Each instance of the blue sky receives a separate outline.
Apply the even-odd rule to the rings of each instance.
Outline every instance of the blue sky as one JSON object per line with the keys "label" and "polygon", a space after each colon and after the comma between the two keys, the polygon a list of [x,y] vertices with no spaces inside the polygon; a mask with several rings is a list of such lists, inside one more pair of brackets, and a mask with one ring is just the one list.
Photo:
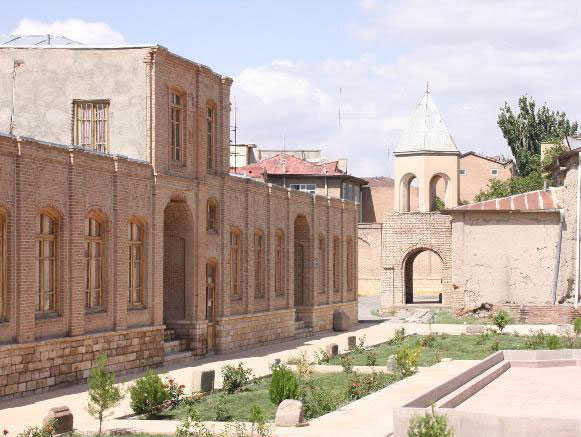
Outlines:
{"label": "blue sky", "polygon": [[[581,87],[577,86],[581,69],[581,4],[578,0],[554,0],[546,3],[535,0],[304,0],[193,2],[114,1],[87,2],[54,0],[50,2],[16,1],[0,15],[0,33],[59,33],[85,43],[112,44],[160,43],[172,51],[234,78],[232,93],[238,105],[239,142],[250,142],[266,148],[283,146],[322,149],[326,158],[348,157],[350,172],[362,176],[391,174],[388,150],[393,151],[412,112],[422,96],[426,82],[461,152],[472,150],[489,155],[510,153],[496,124],[499,108],[506,101],[515,105],[519,96],[526,93],[577,120],[581,119]],[[341,105],[341,125],[337,115]]]}

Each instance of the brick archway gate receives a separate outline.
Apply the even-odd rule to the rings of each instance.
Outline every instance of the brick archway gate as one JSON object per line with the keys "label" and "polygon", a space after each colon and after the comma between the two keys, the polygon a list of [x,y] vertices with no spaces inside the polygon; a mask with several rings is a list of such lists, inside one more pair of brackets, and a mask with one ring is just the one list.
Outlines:
{"label": "brick archway gate", "polygon": [[386,215],[382,232],[382,244],[383,248],[382,257],[381,288],[381,312],[388,312],[392,307],[405,304],[410,302],[408,289],[408,298],[406,303],[406,262],[409,265],[419,253],[426,251],[434,252],[441,261],[441,287],[442,303],[446,305],[453,305],[453,292],[451,279],[452,257],[452,238],[451,217],[440,213],[395,213]]}

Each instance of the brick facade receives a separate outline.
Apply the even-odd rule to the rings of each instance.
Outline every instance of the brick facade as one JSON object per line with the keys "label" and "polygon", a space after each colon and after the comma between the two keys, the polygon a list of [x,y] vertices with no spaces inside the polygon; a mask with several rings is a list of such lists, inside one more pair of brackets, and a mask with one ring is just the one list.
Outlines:
{"label": "brick facade", "polygon": [[[332,309],[344,308],[356,323],[357,281],[348,290],[347,271],[357,278],[357,245],[351,243],[351,266],[347,268],[347,241],[357,242],[357,205],[351,202],[314,195],[228,175],[230,89],[231,79],[218,75],[208,68],[172,54],[160,46],[113,50],[101,49],[58,49],[46,51],[33,49],[22,52],[28,66],[43,68],[43,61],[58,65],[72,53],[88,62],[105,57],[112,63],[125,61],[119,52],[128,51],[125,62],[133,62],[135,74],[143,74],[143,89],[131,88],[146,103],[139,134],[126,141],[140,150],[126,157],[10,136],[0,136],[0,208],[5,224],[5,317],[0,326],[0,357],[5,355],[0,372],[0,387],[7,398],[85,379],[98,349],[86,355],[80,342],[111,343],[110,347],[98,347],[110,356],[110,366],[119,371],[156,365],[164,360],[163,331],[167,325],[198,356],[206,355],[208,344],[221,353],[295,337],[295,321],[301,320],[315,331],[332,329]],[[57,304],[55,312],[46,317],[35,314],[34,249],[38,213],[49,210],[56,220]],[[85,223],[89,214],[96,213],[103,227],[103,306],[97,311],[85,310]],[[143,305],[128,306],[130,244],[128,238],[128,222],[138,222],[143,228]],[[26,347],[36,359],[46,341],[68,361],[83,364],[51,374],[51,370],[39,372],[29,367],[11,363],[15,351]],[[170,150],[169,98],[174,90],[183,98],[183,161],[173,162]],[[208,342],[206,271],[208,262],[216,266],[214,342]],[[240,230],[240,293],[232,294],[230,255],[230,230]],[[254,235],[259,230],[264,237],[264,293],[256,293]],[[123,123],[125,114],[117,110],[119,84],[102,83],[99,94],[111,100],[110,122]],[[283,235],[283,289],[275,294],[275,234]],[[332,243],[336,237],[341,244],[339,291],[332,291]],[[215,109],[213,168],[208,170],[207,107]],[[83,87],[75,88],[79,76],[90,82],[87,70],[70,69],[66,73],[73,78],[67,92],[85,99]],[[207,199],[213,199],[217,208],[216,229],[206,230]],[[295,247],[303,245],[303,276],[295,266]],[[121,147],[112,130],[110,152],[133,150]],[[131,350],[120,347],[120,335],[131,337]],[[302,287],[302,302],[295,306],[295,287]],[[326,257],[317,252],[319,238],[325,242]],[[43,121],[40,117],[25,124],[33,130]],[[58,111],[69,111],[72,100],[57,107]],[[38,109],[50,103],[39,101]]]}

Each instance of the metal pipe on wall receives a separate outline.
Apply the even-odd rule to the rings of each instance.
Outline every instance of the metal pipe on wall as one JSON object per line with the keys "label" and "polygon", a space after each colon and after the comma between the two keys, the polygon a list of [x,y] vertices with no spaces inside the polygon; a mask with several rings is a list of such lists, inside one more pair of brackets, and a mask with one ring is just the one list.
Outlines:
{"label": "metal pipe on wall", "polygon": [[576,204],[576,266],[575,289],[575,301],[574,306],[576,310],[578,306],[579,291],[580,257],[580,222],[579,224],[580,216],[580,201],[581,179],[581,169],[579,163],[579,152],[577,155],[577,171]]}
{"label": "metal pipe on wall", "polygon": [[552,290],[552,303],[555,305],[557,302],[557,292],[558,280],[560,264],[560,257],[562,241],[562,237],[564,218],[564,210],[561,208],[559,211],[559,215],[560,219],[558,239],[556,247],[556,252],[554,272]]}

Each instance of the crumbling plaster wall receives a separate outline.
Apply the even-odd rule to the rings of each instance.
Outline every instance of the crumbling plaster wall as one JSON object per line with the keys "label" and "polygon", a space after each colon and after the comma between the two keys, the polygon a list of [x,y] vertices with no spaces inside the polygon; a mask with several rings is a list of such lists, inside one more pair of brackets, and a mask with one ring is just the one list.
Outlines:
{"label": "crumbling plaster wall", "polygon": [[552,284],[559,228],[559,212],[489,212],[469,211],[452,214],[452,283],[454,288],[460,288],[463,292],[465,309],[473,309],[485,302],[496,304],[508,302],[517,302],[521,304],[546,304],[551,302]]}

